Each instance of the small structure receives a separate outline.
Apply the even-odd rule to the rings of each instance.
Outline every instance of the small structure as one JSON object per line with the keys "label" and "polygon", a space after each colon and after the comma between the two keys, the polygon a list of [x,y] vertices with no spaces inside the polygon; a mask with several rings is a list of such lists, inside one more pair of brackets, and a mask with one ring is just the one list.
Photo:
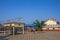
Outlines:
{"label": "small structure", "polygon": [[18,22],[7,22],[9,23],[4,23],[4,27],[5,26],[9,28],[12,28],[13,30],[13,36],[14,34],[15,28],[23,28],[23,35],[24,33],[24,23]]}
{"label": "small structure", "polygon": [[26,28],[28,32],[31,32],[35,29],[36,25],[37,24],[25,24],[25,28]]}
{"label": "small structure", "polygon": [[49,30],[50,31],[60,30],[60,24],[59,26],[58,21],[54,20],[56,19],[50,18],[47,20],[46,20],[44,24],[46,25],[41,29],[47,31]]}
{"label": "small structure", "polygon": [[27,31],[31,32],[35,31],[36,25],[37,24],[29,24],[29,30]]}

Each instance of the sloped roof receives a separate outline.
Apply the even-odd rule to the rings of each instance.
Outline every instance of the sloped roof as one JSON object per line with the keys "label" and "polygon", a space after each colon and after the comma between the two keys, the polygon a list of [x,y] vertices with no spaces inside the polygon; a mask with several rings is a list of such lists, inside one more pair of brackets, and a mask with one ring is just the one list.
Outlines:
{"label": "sloped roof", "polygon": [[54,22],[58,22],[56,19],[52,18],[48,18],[45,22],[49,20],[56,21]]}
{"label": "sloped roof", "polygon": [[23,24],[25,23],[19,22],[8,22],[3,24],[19,24],[19,23]]}

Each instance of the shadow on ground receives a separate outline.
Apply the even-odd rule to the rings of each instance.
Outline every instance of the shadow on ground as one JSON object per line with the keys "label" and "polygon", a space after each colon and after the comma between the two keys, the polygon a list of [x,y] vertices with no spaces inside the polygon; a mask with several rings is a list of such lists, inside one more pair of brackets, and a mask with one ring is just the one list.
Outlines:
{"label": "shadow on ground", "polygon": [[8,40],[9,39],[8,36],[1,36],[0,34],[0,40]]}

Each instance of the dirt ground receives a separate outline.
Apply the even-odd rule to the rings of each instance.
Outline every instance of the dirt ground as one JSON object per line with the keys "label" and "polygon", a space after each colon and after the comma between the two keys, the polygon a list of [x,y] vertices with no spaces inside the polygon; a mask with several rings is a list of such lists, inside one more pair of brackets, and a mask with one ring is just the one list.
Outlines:
{"label": "dirt ground", "polygon": [[60,32],[39,32],[41,31],[35,33],[31,32],[27,32],[29,33],[15,35],[13,36],[14,35],[4,36],[0,36],[0,40],[60,40]]}

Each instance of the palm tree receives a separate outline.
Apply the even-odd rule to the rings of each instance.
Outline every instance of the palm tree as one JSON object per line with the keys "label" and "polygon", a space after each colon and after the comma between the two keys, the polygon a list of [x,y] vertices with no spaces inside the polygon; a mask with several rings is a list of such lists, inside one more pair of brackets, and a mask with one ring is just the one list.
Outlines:
{"label": "palm tree", "polygon": [[41,27],[45,26],[45,23],[44,25],[45,21],[41,21]]}
{"label": "palm tree", "polygon": [[46,21],[41,21],[41,22],[37,20],[34,22],[36,25],[36,30],[39,31],[39,30],[42,31],[42,27],[45,26],[44,22]]}
{"label": "palm tree", "polygon": [[37,20],[33,23],[36,24],[36,29],[37,31],[41,30],[42,26],[41,28],[41,22],[40,24],[39,20]]}

